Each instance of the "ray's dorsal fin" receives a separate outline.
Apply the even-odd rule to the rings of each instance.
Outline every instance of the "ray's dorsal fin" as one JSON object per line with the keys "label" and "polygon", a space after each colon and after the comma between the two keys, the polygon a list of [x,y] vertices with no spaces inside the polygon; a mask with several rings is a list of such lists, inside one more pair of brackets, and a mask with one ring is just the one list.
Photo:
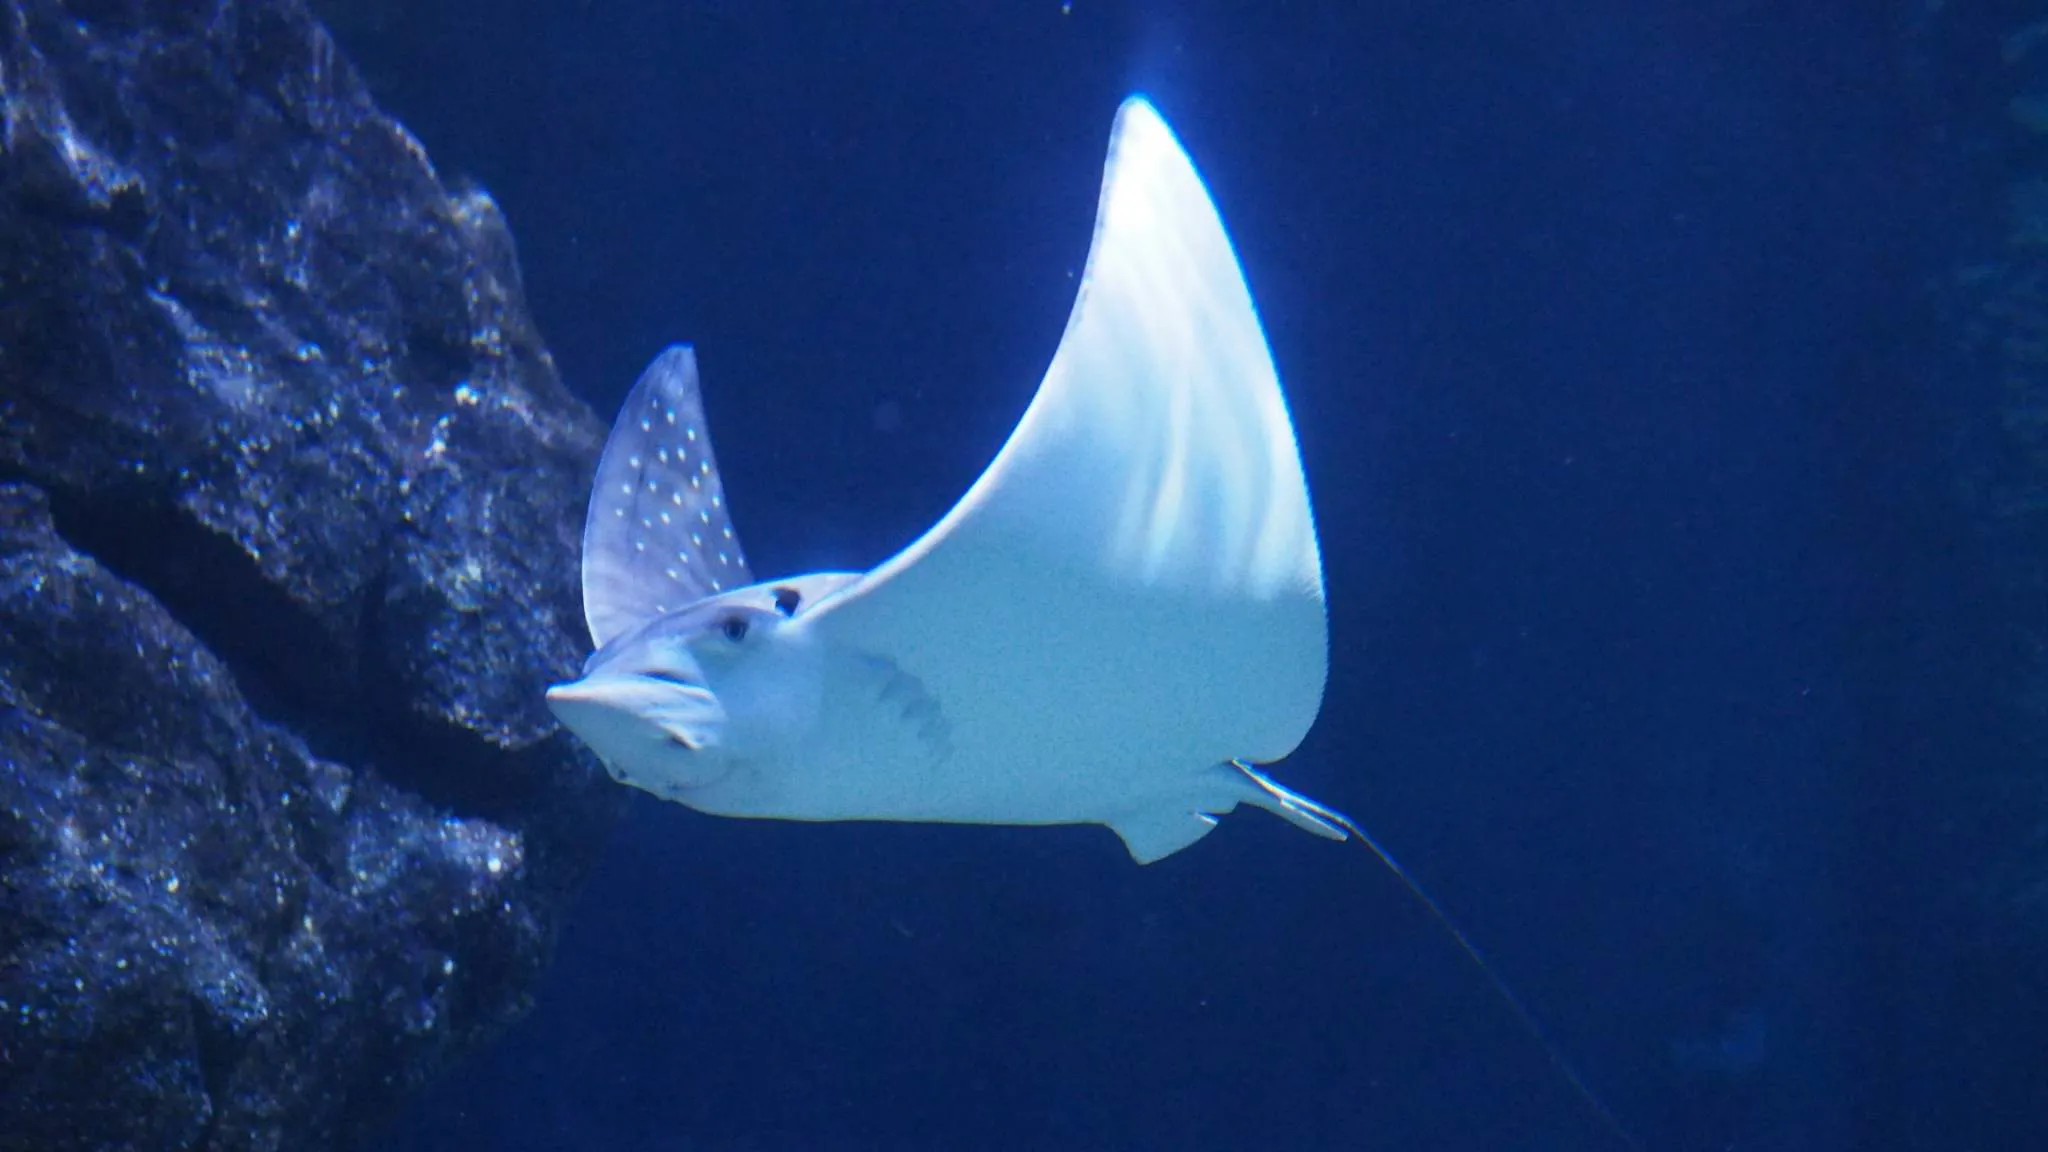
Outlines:
{"label": "ray's dorsal fin", "polygon": [[609,641],[654,617],[753,582],[729,517],[705,419],[694,351],[678,344],[663,351],[644,372],[624,401],[596,473],[584,531],[582,579],[585,614],[595,648],[602,649]]}

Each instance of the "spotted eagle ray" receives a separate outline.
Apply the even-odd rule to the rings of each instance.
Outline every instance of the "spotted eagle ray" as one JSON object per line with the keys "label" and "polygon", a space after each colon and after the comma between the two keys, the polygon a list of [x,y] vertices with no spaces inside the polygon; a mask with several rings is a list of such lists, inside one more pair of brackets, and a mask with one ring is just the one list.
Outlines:
{"label": "spotted eagle ray", "polygon": [[599,463],[583,535],[582,587],[594,650],[579,679],[549,688],[548,704],[619,781],[712,815],[813,821],[874,820],[1015,825],[1105,824],[1139,864],[1152,863],[1195,843],[1241,802],[1264,808],[1323,838],[1363,840],[1444,926],[1608,1127],[1635,1145],[1476,947],[1388,851],[1347,817],[1279,784],[1261,769],[1298,748],[1319,712],[1327,675],[1327,621],[1319,549],[1297,440],[1246,282],[1215,206],[1188,156],[1150,103],[1134,96],[1118,109],[1091,246],[1070,320],[1034,398],[1003,448],[962,499],[921,538],[874,569],[755,582],[732,524],[706,426],[694,350],[678,345],[659,354],[628,394]]}
{"label": "spotted eagle ray", "polygon": [[1248,289],[1215,207],[1185,152],[1147,101],[1131,99],[1116,118],[1093,242],[1072,315],[1035,398],[995,460],[952,510],[908,548],[871,571],[754,581],[733,530],[707,432],[693,351],[679,346],[661,353],[630,392],[601,460],[588,512],[582,561],[585,611],[596,650],[579,680],[550,689],[548,702],[621,781],[710,814],[802,820],[883,820],[1036,825],[1095,823],[1113,828],[1141,864],[1189,846],[1243,801],[1266,808],[1319,835],[1344,838],[1346,821],[1254,768],[1293,752],[1318,714],[1326,677],[1327,630],[1319,551],[1297,442]]}

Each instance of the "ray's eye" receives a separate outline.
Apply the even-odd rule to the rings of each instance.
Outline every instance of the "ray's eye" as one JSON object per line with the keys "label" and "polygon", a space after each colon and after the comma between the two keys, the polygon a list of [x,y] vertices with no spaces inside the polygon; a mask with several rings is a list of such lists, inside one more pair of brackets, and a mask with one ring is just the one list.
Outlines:
{"label": "ray's eye", "polygon": [[775,590],[774,599],[775,607],[784,617],[791,617],[801,604],[801,595],[795,588],[781,587]]}
{"label": "ray's eye", "polygon": [[743,641],[747,636],[749,629],[749,625],[745,618],[740,616],[730,616],[725,618],[721,625],[721,632],[728,641],[735,643]]}

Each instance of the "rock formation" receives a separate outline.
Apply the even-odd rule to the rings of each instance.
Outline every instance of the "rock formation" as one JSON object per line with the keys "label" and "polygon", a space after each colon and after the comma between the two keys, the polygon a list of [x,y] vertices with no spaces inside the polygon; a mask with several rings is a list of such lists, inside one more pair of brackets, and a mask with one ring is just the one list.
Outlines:
{"label": "rock formation", "polygon": [[512,241],[488,195],[444,186],[416,141],[380,111],[299,0],[0,0],[0,1148],[314,1149],[347,1143],[406,1092],[518,1015],[544,960],[559,906],[589,864],[622,795],[551,721],[539,690],[576,669],[584,650],[575,578],[581,507],[605,428],[562,387],[524,306]]}

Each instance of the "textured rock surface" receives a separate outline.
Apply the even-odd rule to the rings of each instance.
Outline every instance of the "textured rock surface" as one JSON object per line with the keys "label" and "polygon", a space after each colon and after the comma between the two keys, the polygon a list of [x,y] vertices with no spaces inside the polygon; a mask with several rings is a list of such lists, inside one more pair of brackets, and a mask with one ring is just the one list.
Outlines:
{"label": "textured rock surface", "polygon": [[298,2],[0,0],[0,972],[0,1148],[322,1148],[350,1141],[405,1092],[516,1015],[544,959],[554,918],[621,801],[546,714],[538,689],[579,665],[583,646],[573,578],[581,504],[604,428],[563,390],[524,308],[511,241],[486,195],[444,189],[416,142],[380,112]]}

